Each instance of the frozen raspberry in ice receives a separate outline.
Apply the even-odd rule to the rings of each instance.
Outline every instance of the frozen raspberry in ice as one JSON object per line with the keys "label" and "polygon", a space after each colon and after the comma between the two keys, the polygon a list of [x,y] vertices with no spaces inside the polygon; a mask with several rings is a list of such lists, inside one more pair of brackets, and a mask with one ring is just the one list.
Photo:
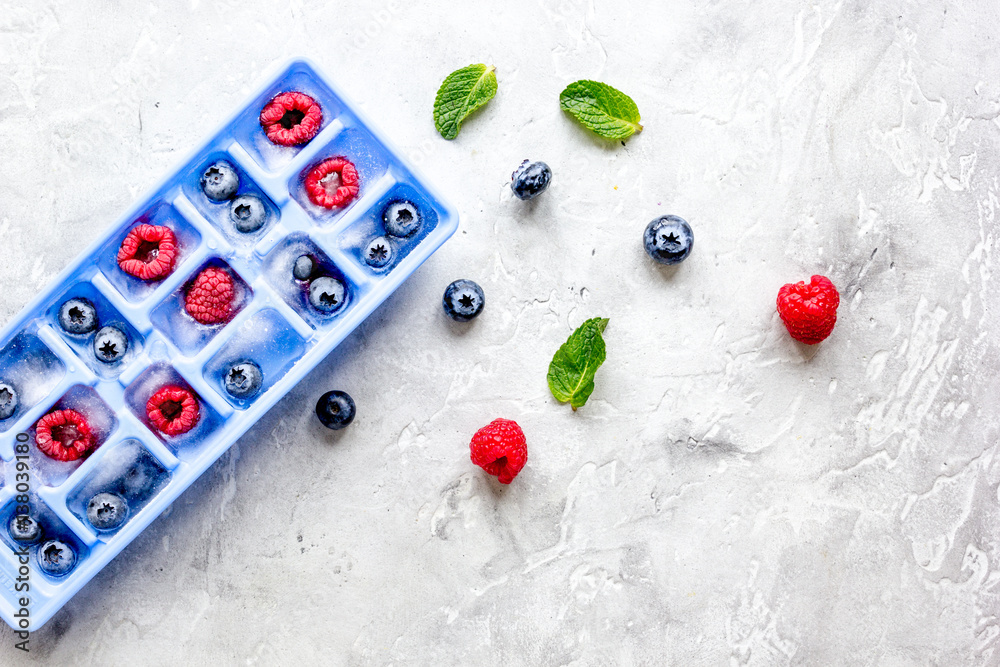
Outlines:
{"label": "frozen raspberry in ice", "polygon": [[170,227],[141,224],[131,229],[121,245],[117,257],[118,266],[128,274],[145,281],[161,280],[172,272],[177,251],[176,237]]}
{"label": "frozen raspberry in ice", "polygon": [[294,146],[307,143],[318,133],[323,119],[322,111],[318,103],[312,97],[295,91],[281,93],[273,98],[260,113],[260,124],[266,135],[272,143],[283,146]]}
{"label": "frozen raspberry in ice", "polygon": [[146,408],[147,416],[154,427],[166,436],[177,436],[188,432],[197,424],[200,413],[199,404],[192,392],[182,387],[174,385],[167,385],[158,390],[147,402]]}
{"label": "frozen raspberry in ice", "polygon": [[87,421],[81,413],[71,409],[52,411],[40,419],[35,426],[35,440],[39,450],[51,458],[61,461],[72,461],[86,456],[94,446],[95,438]]}
{"label": "frozen raspberry in ice", "polygon": [[356,197],[359,191],[359,177],[355,165],[345,158],[341,157],[327,159],[312,169],[307,176],[305,182],[305,189],[310,201],[319,206],[329,209],[345,206]]}

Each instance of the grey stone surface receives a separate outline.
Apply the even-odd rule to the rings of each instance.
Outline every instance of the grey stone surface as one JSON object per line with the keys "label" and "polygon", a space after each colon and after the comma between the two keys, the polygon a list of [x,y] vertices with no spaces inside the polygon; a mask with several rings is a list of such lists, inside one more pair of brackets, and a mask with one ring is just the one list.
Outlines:
{"label": "grey stone surface", "polygon": [[[5,2],[0,13],[0,321],[8,321],[88,243],[236,107],[275,60],[303,53],[325,68],[454,201],[464,216],[458,235],[32,639],[32,654],[19,655],[10,630],[0,630],[0,664],[675,665],[1000,665],[1000,461],[997,456],[1000,353],[996,243],[1000,156],[1000,6],[994,1],[765,0],[758,2],[519,0],[503,3],[182,1],[177,2]],[[607,360],[590,403],[576,413],[554,402],[544,382],[548,359],[575,326],[594,315],[609,317]],[[623,146],[594,139],[561,113],[556,98],[564,85],[581,77],[605,80],[634,96],[646,130]],[[841,321],[830,339],[814,349],[790,341],[773,310],[778,286],[816,273],[828,275],[842,290]],[[430,111],[437,86],[448,72],[473,61],[497,65],[500,94],[449,143],[435,135]],[[471,465],[467,445],[473,431],[499,415],[518,420],[529,438],[528,467],[505,489]],[[640,237],[647,221],[666,212],[683,216],[695,227],[696,250],[680,268],[661,269],[644,255]],[[472,277],[487,291],[487,311],[468,327],[446,321],[439,300],[447,283]],[[336,387],[353,394],[359,417],[339,435],[323,430],[310,411],[317,396]],[[530,204],[512,198],[508,174],[526,157],[547,161],[555,175],[549,191]]]}

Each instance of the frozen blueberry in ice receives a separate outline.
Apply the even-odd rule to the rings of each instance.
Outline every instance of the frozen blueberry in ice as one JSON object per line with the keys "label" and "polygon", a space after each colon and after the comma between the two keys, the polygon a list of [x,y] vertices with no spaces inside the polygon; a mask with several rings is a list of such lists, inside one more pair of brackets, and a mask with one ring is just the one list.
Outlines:
{"label": "frozen blueberry in ice", "polygon": [[117,362],[124,358],[129,346],[128,338],[122,330],[114,326],[105,326],[99,330],[94,339],[93,347],[95,355],[98,360],[108,364],[112,364]]}
{"label": "frozen blueberry in ice", "polygon": [[532,162],[525,160],[512,175],[511,187],[514,194],[521,200],[530,200],[545,191],[549,185],[552,177],[552,172],[549,166],[543,162]]}
{"label": "frozen blueberry in ice", "polygon": [[87,507],[87,519],[96,530],[114,530],[123,524],[128,516],[129,510],[127,502],[120,495],[104,492],[94,495],[90,500]]}
{"label": "frozen blueberry in ice", "polygon": [[238,191],[240,179],[238,173],[228,161],[220,160],[208,167],[203,173],[200,179],[200,184],[203,191],[210,200],[220,202],[232,199]]}
{"label": "frozen blueberry in ice", "polygon": [[690,254],[694,242],[692,229],[684,219],[673,215],[665,215],[651,221],[645,230],[643,239],[645,249],[651,258],[662,264],[669,265],[680,263]]}
{"label": "frozen blueberry in ice", "polygon": [[41,526],[35,519],[28,515],[22,514],[16,514],[11,517],[8,527],[8,532],[11,538],[19,543],[30,544],[36,543],[42,539],[43,532]]}
{"label": "frozen blueberry in ice", "polygon": [[297,257],[293,265],[292,274],[295,279],[301,281],[307,281],[312,275],[315,264],[312,258],[307,255],[302,255]]}
{"label": "frozen blueberry in ice", "polygon": [[346,299],[346,288],[340,280],[327,276],[322,276],[313,280],[309,287],[309,300],[312,306],[323,313],[334,313],[342,308]]}
{"label": "frozen blueberry in ice", "polygon": [[333,430],[339,430],[351,423],[355,416],[356,408],[354,401],[346,392],[335,390],[323,394],[318,401],[316,407],[316,414],[324,426]]}
{"label": "frozen blueberry in ice", "polygon": [[364,259],[367,264],[374,268],[381,268],[391,264],[393,257],[393,248],[389,241],[384,237],[377,237],[369,242],[364,252]]}
{"label": "frozen blueberry in ice", "polygon": [[71,334],[88,334],[97,328],[98,320],[96,310],[90,301],[82,298],[71,298],[64,302],[59,309],[58,320],[62,329]]}
{"label": "frozen blueberry in ice", "polygon": [[254,195],[242,195],[233,201],[230,206],[230,218],[237,230],[242,233],[252,233],[257,231],[266,223],[268,215],[267,210],[262,200]]}
{"label": "frozen blueberry in ice", "polygon": [[383,221],[385,230],[387,235],[403,238],[411,236],[420,228],[422,222],[420,212],[412,202],[401,200],[389,203],[383,211]]}
{"label": "frozen blueberry in ice", "polygon": [[72,570],[76,562],[76,554],[74,549],[66,543],[59,540],[49,540],[38,549],[37,558],[40,569],[48,575],[58,577],[66,574]]}
{"label": "frozen blueberry in ice", "polygon": [[243,360],[230,367],[224,378],[224,385],[227,392],[236,399],[248,399],[257,395],[261,390],[263,379],[262,372],[258,364],[250,360]]}
{"label": "frozen blueberry in ice", "polygon": [[8,383],[0,381],[0,421],[8,419],[15,413],[18,406],[18,394],[14,387]]}
{"label": "frozen blueberry in ice", "polygon": [[461,279],[453,282],[446,288],[443,299],[443,306],[446,314],[454,320],[461,322],[466,322],[475,318],[482,312],[485,304],[485,296],[481,287],[471,280]]}

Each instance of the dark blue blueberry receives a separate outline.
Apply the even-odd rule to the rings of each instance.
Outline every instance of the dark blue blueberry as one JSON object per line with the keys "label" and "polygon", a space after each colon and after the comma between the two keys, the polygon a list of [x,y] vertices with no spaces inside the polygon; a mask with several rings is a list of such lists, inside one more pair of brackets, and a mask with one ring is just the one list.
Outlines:
{"label": "dark blue blueberry", "polygon": [[59,309],[58,320],[62,330],[72,334],[86,334],[96,330],[98,323],[97,312],[91,302],[82,298],[71,298],[63,303]]}
{"label": "dark blue blueberry", "polygon": [[20,543],[31,544],[37,543],[42,539],[43,531],[41,526],[35,519],[28,515],[20,514],[16,514],[12,516],[8,526],[8,532],[12,539]]}
{"label": "dark blue blueberry", "polygon": [[387,205],[383,212],[383,221],[385,230],[388,235],[399,237],[408,237],[417,232],[421,225],[421,214],[415,205],[411,202],[403,200],[398,200]]}
{"label": "dark blue blueberry", "polygon": [[377,237],[368,243],[364,251],[364,259],[367,264],[374,268],[382,268],[390,264],[393,259],[393,248],[389,241],[384,237]]}
{"label": "dark blue blueberry", "polygon": [[220,202],[232,199],[238,191],[240,179],[238,173],[228,161],[219,160],[204,171],[200,179],[200,184],[203,191],[210,200]]}
{"label": "dark blue blueberry", "polygon": [[90,500],[87,507],[87,519],[96,530],[113,530],[121,526],[128,519],[129,509],[127,502],[120,495],[105,492],[94,495]]}
{"label": "dark blue blueberry", "polygon": [[0,420],[5,420],[10,418],[16,411],[18,406],[19,400],[17,392],[13,386],[5,382],[0,382]]}
{"label": "dark blue blueberry", "polygon": [[254,195],[242,195],[233,201],[230,206],[230,218],[237,230],[242,233],[254,233],[263,227],[267,220],[268,216],[267,210],[262,200]]}
{"label": "dark blue blueberry", "polygon": [[260,392],[263,381],[262,372],[258,364],[250,360],[244,360],[232,365],[227,372],[224,379],[224,385],[227,392],[233,397],[239,399],[247,399],[252,398]]}
{"label": "dark blue blueberry", "polygon": [[461,322],[466,322],[478,316],[484,308],[485,302],[485,296],[481,287],[476,283],[470,280],[461,279],[453,282],[446,288],[443,298],[443,306],[446,314],[454,320]]}
{"label": "dark blue blueberry", "polygon": [[129,343],[126,334],[120,329],[114,326],[105,326],[99,330],[94,339],[93,347],[95,355],[99,361],[110,364],[120,361],[125,355],[128,349]]}
{"label": "dark blue blueberry", "polygon": [[71,571],[76,563],[76,554],[74,549],[69,545],[59,540],[49,540],[38,549],[37,558],[40,569],[48,575],[56,577],[64,575]]}
{"label": "dark blue blueberry", "polygon": [[318,401],[316,407],[316,414],[324,426],[333,430],[339,430],[351,423],[355,416],[356,408],[354,401],[346,392],[335,390],[323,394]]}
{"label": "dark blue blueberry", "polygon": [[661,264],[670,265],[679,263],[686,259],[692,250],[694,241],[692,229],[684,219],[673,215],[668,215],[657,218],[650,222],[645,231],[643,239],[645,248],[650,257]]}
{"label": "dark blue blueberry", "polygon": [[309,287],[309,300],[312,306],[323,313],[330,314],[340,310],[346,301],[346,288],[342,282],[329,276],[322,276],[313,280]]}
{"label": "dark blue blueberry", "polygon": [[549,185],[552,177],[552,171],[545,162],[532,162],[525,160],[512,175],[511,187],[514,194],[521,200],[530,200],[545,191]]}
{"label": "dark blue blueberry", "polygon": [[300,255],[294,262],[292,271],[294,279],[301,281],[308,281],[313,272],[315,264],[312,258],[307,255]]}

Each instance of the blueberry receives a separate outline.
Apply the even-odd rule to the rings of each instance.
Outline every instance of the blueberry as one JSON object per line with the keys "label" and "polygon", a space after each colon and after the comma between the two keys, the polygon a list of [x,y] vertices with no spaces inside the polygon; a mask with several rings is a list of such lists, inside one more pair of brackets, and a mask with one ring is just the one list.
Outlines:
{"label": "blueberry", "polygon": [[318,401],[316,407],[316,413],[323,425],[332,430],[342,429],[352,422],[355,416],[356,408],[354,401],[346,392],[335,390],[323,394]]}
{"label": "blueberry", "polygon": [[13,416],[18,406],[19,401],[17,392],[13,386],[5,382],[0,382],[0,420],[5,420]]}
{"label": "blueberry", "polygon": [[481,313],[485,304],[485,296],[481,287],[473,281],[464,279],[455,281],[448,286],[444,292],[443,303],[445,313],[454,320],[461,322],[465,322],[473,319]]}
{"label": "blueberry", "polygon": [[129,342],[125,333],[120,329],[114,326],[105,326],[99,330],[94,339],[93,347],[95,355],[99,361],[110,364],[120,361],[125,355],[129,346]]}
{"label": "blueberry", "polygon": [[87,519],[96,530],[113,530],[121,526],[128,519],[129,508],[127,503],[120,495],[105,492],[94,495],[90,500],[87,507]]}
{"label": "blueberry", "polygon": [[40,525],[35,519],[28,515],[20,514],[16,514],[12,516],[8,526],[8,532],[12,539],[18,542],[28,544],[32,544],[36,543],[42,539],[43,530]]}
{"label": "blueberry", "polygon": [[58,320],[62,329],[71,334],[88,334],[97,328],[98,320],[96,310],[90,301],[82,298],[71,298],[63,303],[59,309]]}
{"label": "blueberry", "polygon": [[38,549],[37,558],[40,569],[48,575],[56,577],[64,575],[73,569],[76,562],[76,553],[71,546],[59,540],[49,540]]}
{"label": "blueberry", "polygon": [[549,185],[552,177],[552,172],[549,166],[543,162],[532,162],[525,160],[512,175],[511,188],[515,196],[522,200],[530,200],[545,191]]}
{"label": "blueberry", "polygon": [[118,486],[124,498],[141,501],[151,496],[165,473],[164,469],[144,450],[140,455],[127,469],[119,481]]}
{"label": "blueberry", "polygon": [[393,248],[389,241],[384,237],[377,237],[369,242],[364,252],[364,259],[367,264],[374,268],[381,268],[390,264],[393,259]]}
{"label": "blueberry", "polygon": [[239,186],[239,175],[229,162],[220,159],[204,171],[200,179],[200,184],[203,191],[210,200],[220,202],[232,199],[237,193]]}
{"label": "blueberry", "polygon": [[313,259],[307,255],[301,255],[294,261],[292,272],[294,279],[301,281],[308,281],[312,274],[315,266]]}
{"label": "blueberry", "polygon": [[323,313],[334,313],[342,308],[346,300],[346,288],[342,282],[329,276],[322,276],[313,280],[309,287],[309,300],[312,306]]}
{"label": "blueberry", "polygon": [[645,249],[651,258],[662,264],[669,265],[676,264],[683,261],[690,254],[694,242],[692,229],[684,219],[673,215],[666,215],[653,220],[646,228],[643,237]]}
{"label": "blueberry", "polygon": [[233,397],[239,399],[247,399],[252,398],[260,392],[263,380],[262,372],[258,364],[250,360],[244,360],[232,365],[227,372],[224,379],[224,385],[227,392]]}
{"label": "blueberry", "polygon": [[268,215],[267,210],[262,200],[254,195],[243,195],[234,200],[230,206],[230,218],[237,230],[242,233],[252,233],[257,231],[266,223]]}
{"label": "blueberry", "polygon": [[411,202],[403,200],[398,200],[387,205],[383,212],[383,221],[385,230],[388,235],[399,237],[408,237],[417,232],[421,225],[422,217],[416,206]]}

